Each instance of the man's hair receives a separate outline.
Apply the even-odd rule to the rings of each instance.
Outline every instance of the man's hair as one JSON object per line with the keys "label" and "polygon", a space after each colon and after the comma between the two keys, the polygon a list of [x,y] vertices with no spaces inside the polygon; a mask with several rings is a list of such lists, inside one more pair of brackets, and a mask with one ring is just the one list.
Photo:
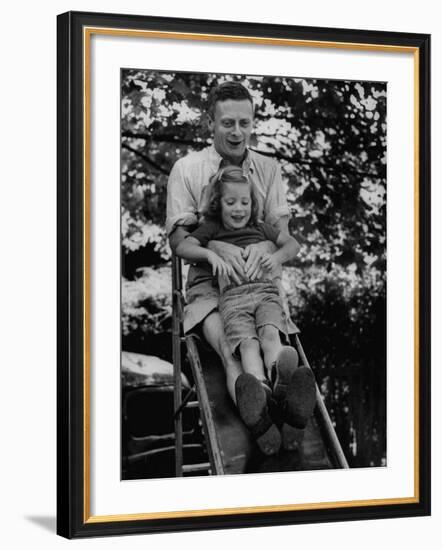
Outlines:
{"label": "man's hair", "polygon": [[250,93],[240,82],[232,81],[228,81],[212,88],[208,96],[207,105],[207,112],[210,118],[214,119],[215,107],[216,103],[220,101],[233,100],[239,101],[244,100],[249,100],[253,108],[253,100]]}
{"label": "man's hair", "polygon": [[252,182],[248,178],[241,167],[231,165],[227,165],[217,171],[215,175],[210,178],[208,192],[208,200],[207,205],[203,212],[203,216],[207,220],[221,221],[221,199],[223,192],[223,183],[247,184],[250,186],[251,202],[251,215],[247,225],[256,225],[258,221],[258,203]]}

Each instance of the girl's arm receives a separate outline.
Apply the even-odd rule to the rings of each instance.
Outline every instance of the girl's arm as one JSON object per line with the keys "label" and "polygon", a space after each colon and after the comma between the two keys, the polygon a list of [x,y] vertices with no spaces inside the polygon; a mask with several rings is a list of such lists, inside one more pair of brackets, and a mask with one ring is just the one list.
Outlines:
{"label": "girl's arm", "polygon": [[232,268],[217,255],[212,251],[201,246],[200,242],[195,238],[191,236],[188,236],[179,243],[175,251],[177,255],[191,262],[208,262],[212,267],[212,272],[214,276],[225,277],[229,278],[232,274]]}
{"label": "girl's arm", "polygon": [[262,262],[262,266],[267,269],[273,270],[296,257],[301,247],[295,238],[281,231],[278,236],[276,243],[278,249],[272,254],[266,255]]}

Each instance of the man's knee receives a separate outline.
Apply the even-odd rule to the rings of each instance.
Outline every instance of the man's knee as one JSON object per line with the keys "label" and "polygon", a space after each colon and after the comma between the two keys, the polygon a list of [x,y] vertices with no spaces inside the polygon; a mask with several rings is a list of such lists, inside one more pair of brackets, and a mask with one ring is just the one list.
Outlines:
{"label": "man's knee", "polygon": [[204,320],[202,326],[203,335],[209,344],[214,347],[216,351],[221,350],[221,345],[225,340],[223,324],[220,315],[218,311],[214,311],[207,316]]}
{"label": "man's knee", "polygon": [[210,314],[203,322],[203,333],[206,340],[214,349],[221,358],[225,364],[232,360],[232,352],[225,336],[223,325],[219,312],[215,311]]}

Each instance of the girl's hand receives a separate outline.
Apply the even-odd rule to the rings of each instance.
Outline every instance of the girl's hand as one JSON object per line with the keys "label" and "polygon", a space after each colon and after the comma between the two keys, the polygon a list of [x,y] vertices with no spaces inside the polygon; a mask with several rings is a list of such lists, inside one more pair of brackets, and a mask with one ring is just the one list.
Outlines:
{"label": "girl's hand", "polygon": [[233,244],[220,241],[210,241],[208,244],[208,250],[215,254],[220,259],[229,266],[231,273],[231,281],[239,285],[245,277],[245,270],[244,272],[245,261],[243,257],[243,249]]}
{"label": "girl's hand", "polygon": [[233,268],[223,260],[215,253],[209,250],[208,251],[208,261],[212,267],[212,274],[215,276],[226,278],[230,281],[230,278],[233,274]]}
{"label": "girl's hand", "polygon": [[265,253],[267,254],[263,254],[261,262],[261,267],[266,270],[270,272],[273,272],[279,270],[277,269],[281,269],[281,265],[277,258],[275,254],[271,254]]}
{"label": "girl's hand", "polygon": [[268,251],[268,245],[274,246],[268,241],[264,241],[258,243],[247,245],[243,251],[243,255],[245,262],[245,273],[247,278],[251,281],[258,279],[262,276],[262,269],[261,265],[263,257]]}

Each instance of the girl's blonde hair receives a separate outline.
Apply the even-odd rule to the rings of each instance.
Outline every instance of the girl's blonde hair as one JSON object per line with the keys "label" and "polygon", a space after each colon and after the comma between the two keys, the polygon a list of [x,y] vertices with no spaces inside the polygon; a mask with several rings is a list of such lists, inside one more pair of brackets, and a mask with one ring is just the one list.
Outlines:
{"label": "girl's blonde hair", "polygon": [[210,178],[208,190],[208,200],[207,205],[203,212],[204,219],[211,220],[221,221],[221,200],[223,188],[223,183],[249,184],[251,197],[251,215],[247,225],[255,225],[258,221],[258,204],[252,183],[251,183],[240,166],[228,165],[218,170],[215,175]]}

